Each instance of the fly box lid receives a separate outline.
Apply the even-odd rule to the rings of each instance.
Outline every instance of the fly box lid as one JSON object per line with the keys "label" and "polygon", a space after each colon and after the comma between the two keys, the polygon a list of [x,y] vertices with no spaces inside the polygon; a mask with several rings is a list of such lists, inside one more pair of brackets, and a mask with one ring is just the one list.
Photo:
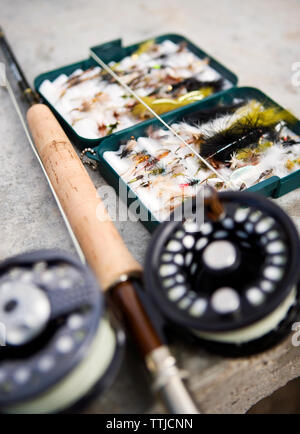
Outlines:
{"label": "fly box lid", "polygon": [[[236,88],[238,77],[183,36],[172,34],[167,34],[123,48],[121,38],[91,48],[89,59],[41,75],[35,79],[35,87],[50,106],[75,144],[81,149],[94,149],[86,155],[97,162],[102,176],[119,192],[121,185],[130,195],[126,199],[129,204],[138,199],[139,218],[150,231],[167,216],[167,212],[159,216],[154,207],[156,201],[159,211],[165,192],[172,191],[175,181],[176,189],[171,207],[186,196],[194,195],[203,182],[221,189],[247,189],[258,192],[266,196],[278,197],[300,186],[298,147],[299,140],[293,136],[300,134],[299,121],[258,89],[246,87]],[[163,142],[165,132],[169,140],[184,148],[179,163],[169,161],[178,148],[170,149]],[[207,140],[215,151],[219,145],[222,152],[210,152],[208,147],[204,148],[208,130],[217,127],[216,134]],[[159,202],[146,191],[164,184],[167,188],[157,193],[163,198]],[[83,137],[79,132],[88,130],[94,138]],[[188,128],[177,128],[178,124],[189,123]],[[166,174],[172,178],[171,183],[166,183]],[[156,140],[155,134],[162,134],[162,140]],[[234,123],[231,119],[235,119],[234,132],[229,127]],[[199,128],[206,118],[205,129]],[[208,172],[199,174],[204,167]],[[174,173],[168,169],[175,166]],[[271,119],[273,115],[276,119],[276,124]],[[95,113],[99,118],[95,124]],[[253,150],[252,141],[257,145]]]}
{"label": "fly box lid", "polygon": [[[158,44],[159,44],[165,41],[170,41],[177,45],[181,44],[185,44],[189,51],[193,53],[201,59],[207,58],[211,67],[220,74],[221,77],[228,80],[230,87],[236,86],[238,81],[237,76],[230,70],[223,65],[184,36],[172,33],[161,35],[150,40]],[[106,63],[113,61],[119,61],[126,56],[130,56],[136,52],[143,45],[148,43],[149,39],[123,48],[122,39],[117,39],[110,42],[91,47],[91,51],[95,53],[98,56]]]}
{"label": "fly box lid", "polygon": [[[174,62],[174,52],[176,48],[187,51],[181,53],[180,70],[185,61],[184,56],[190,56],[190,64],[195,64],[195,60],[199,62],[199,68],[195,70],[200,77],[204,73],[199,86],[206,86],[200,95],[195,94],[196,83],[188,83],[187,97],[186,101],[175,101],[174,107],[192,104],[198,100],[206,98],[216,93],[222,92],[223,88],[231,88],[237,84],[237,76],[183,36],[175,34],[165,34],[152,39],[124,47],[120,38],[91,48],[90,53],[96,55],[104,62],[114,67],[122,61],[126,63],[132,58],[134,62],[137,56],[142,56],[152,43],[154,48],[164,45],[156,57],[150,60],[150,67],[154,72],[158,72],[158,66],[166,70],[163,57],[171,56],[171,63]],[[134,119],[126,120],[122,127],[113,128],[118,118],[112,116],[107,122],[107,129],[102,128],[99,136],[97,132],[92,138],[82,134],[82,129],[77,129],[78,118],[75,106],[69,107],[69,101],[66,105],[61,100],[66,90],[64,84],[69,90],[74,84],[79,71],[89,71],[93,68],[97,68],[98,64],[91,56],[90,58],[41,74],[35,79],[34,84],[37,91],[53,111],[67,133],[79,149],[98,146],[106,136],[129,130],[142,121],[139,115],[134,115]],[[192,71],[181,71],[174,77],[168,77],[169,83],[179,82],[194,75]],[[214,82],[215,89],[207,89],[206,83]],[[74,118],[70,119],[68,115],[68,110],[73,112]],[[96,89],[95,94],[99,93],[103,90]],[[122,95],[124,103],[126,93]],[[173,109],[166,107],[168,112]],[[104,104],[100,99],[99,104]],[[160,82],[154,80],[154,84]],[[190,93],[188,89],[193,89]],[[76,93],[75,98],[79,98]],[[67,81],[68,77],[71,81]]]}

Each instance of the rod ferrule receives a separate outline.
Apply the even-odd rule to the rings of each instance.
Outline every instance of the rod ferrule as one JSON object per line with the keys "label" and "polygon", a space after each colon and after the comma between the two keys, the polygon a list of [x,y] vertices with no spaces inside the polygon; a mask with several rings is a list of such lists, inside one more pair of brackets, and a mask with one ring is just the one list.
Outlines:
{"label": "rod ferrule", "polygon": [[160,346],[148,354],[145,358],[146,364],[154,379],[154,389],[160,393],[170,412],[174,414],[198,414],[199,412],[184,384],[182,380],[188,376],[187,372],[178,369],[175,358],[171,354],[167,346]]}

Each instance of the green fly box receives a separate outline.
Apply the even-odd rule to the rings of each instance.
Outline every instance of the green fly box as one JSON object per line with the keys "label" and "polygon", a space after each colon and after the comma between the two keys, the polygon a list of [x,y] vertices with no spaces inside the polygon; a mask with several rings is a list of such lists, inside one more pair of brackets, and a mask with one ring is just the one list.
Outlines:
{"label": "green fly box", "polygon": [[[126,192],[126,199],[129,207],[134,209],[145,226],[151,231],[160,221],[165,219],[171,210],[186,198],[195,194],[197,189],[204,181],[222,190],[228,178],[235,183],[235,189],[256,191],[266,196],[279,197],[300,186],[299,166],[300,160],[295,154],[299,140],[289,135],[300,135],[300,122],[258,89],[246,87],[238,88],[236,76],[185,38],[179,35],[167,34],[142,43],[123,47],[120,39],[91,48],[91,58],[38,76],[34,86],[54,112],[72,141],[79,149],[94,148],[87,155],[97,162],[101,173],[117,192]],[[126,109],[125,122],[115,122],[117,115],[109,125],[110,117],[104,126],[98,124],[96,136],[100,130],[102,136],[90,138],[79,134],[70,120],[76,123],[78,115],[85,114],[89,123],[95,122],[90,113],[90,104],[101,104],[110,113],[111,107],[104,98],[101,89],[91,102],[72,108],[72,104],[78,97],[76,85],[84,86],[88,95],[96,95],[89,85],[90,80],[105,87],[110,86],[117,95],[116,102],[120,104],[121,98],[127,102],[120,109],[121,119]],[[67,103],[63,102],[58,109],[53,102],[53,96],[46,98],[42,87],[43,83],[52,83],[58,81],[57,97],[63,100],[69,89],[73,92]],[[206,119],[208,112],[207,124],[209,128],[217,128],[215,137],[209,137],[207,141],[215,152],[207,151],[203,138],[209,132],[198,129],[199,119]],[[178,144],[178,150],[162,146],[164,150],[156,148],[158,144],[168,140]],[[180,168],[190,169],[195,173],[196,156],[200,159],[196,176],[187,176]],[[283,162],[277,172],[266,162],[265,151],[276,167],[276,160]],[[173,185],[168,181],[176,179],[176,189],[170,201],[164,198],[173,191]],[[135,62],[147,65],[147,73],[142,74]],[[270,116],[276,118],[276,127],[269,129]],[[153,91],[153,83],[159,83],[160,77],[164,85]],[[134,111],[136,118],[129,117],[126,104]],[[156,192],[157,198],[147,195],[147,188]],[[69,118],[61,113],[68,108],[73,117]],[[184,155],[177,158],[176,154],[183,145]],[[207,179],[197,176],[207,169]],[[171,207],[165,212],[160,207],[166,203]],[[190,73],[184,66],[185,58],[189,63]],[[255,150],[249,140],[258,141]],[[180,79],[174,75],[174,71],[180,71]],[[201,62],[195,67],[197,74],[193,75],[195,62]],[[280,136],[280,146],[273,145]],[[191,143],[198,146],[194,154]],[[151,56],[145,54],[150,46]],[[217,120],[219,111],[224,114]],[[169,69],[168,61],[175,67]],[[216,147],[226,143],[220,150]],[[126,165],[131,158],[132,165]],[[190,121],[189,127],[183,128]],[[140,87],[141,80],[144,87]]]}
{"label": "green fly box", "polygon": [[[219,95],[213,97],[189,107],[178,109],[163,116],[163,120],[170,125],[181,122],[196,112],[209,110],[221,104],[232,104],[233,100],[247,99],[254,99],[262,103],[267,106],[282,108],[258,89],[247,87],[233,88]],[[137,126],[133,131],[125,131],[119,135],[118,140],[112,136],[105,139],[100,146],[95,148],[95,155],[90,155],[91,158],[99,162],[99,166],[101,174],[107,181],[118,192],[120,188],[120,178],[119,174],[109,163],[105,157],[106,152],[116,151],[130,139],[134,133],[135,137],[144,137],[148,129],[156,129],[161,127],[159,120],[153,119]],[[298,170],[282,178],[275,176],[271,176],[267,179],[257,183],[246,190],[262,193],[265,196],[270,196],[276,198],[281,196],[299,187],[300,187],[300,171]],[[150,231],[159,223],[153,215],[142,202],[139,212],[141,216],[141,220]],[[138,197],[132,190],[131,185],[124,182],[121,178],[121,186],[130,190],[129,200],[129,204],[133,203]],[[290,128],[295,134],[300,135],[300,122],[295,118],[291,117],[291,123]]]}
{"label": "green fly box", "polygon": [[[101,137],[93,139],[84,137],[77,132],[74,127],[57,108],[51,99],[42,91],[41,86],[45,81],[52,83],[60,77],[70,77],[75,72],[79,70],[86,71],[93,67],[97,67],[97,62],[90,57],[90,58],[41,74],[35,79],[34,84],[37,91],[43,99],[51,108],[70,138],[79,149],[83,149],[87,147],[93,148],[101,143],[102,139]],[[182,45],[187,48],[187,54],[191,54],[196,57],[199,61],[209,65],[210,71],[215,73],[217,78],[223,80],[226,88],[234,87],[237,83],[237,77],[230,71],[183,36],[172,34],[165,34],[150,41],[158,45],[167,41],[177,46]],[[107,64],[120,62],[120,60],[134,56],[138,51],[140,47],[145,47],[149,41],[146,41],[125,47],[123,47],[121,38],[113,41],[93,47],[90,51],[101,58]],[[150,69],[156,70],[158,60],[157,59]],[[197,95],[192,95],[191,101],[197,101]],[[136,119],[134,124],[138,124],[140,120]],[[113,132],[108,135],[118,134]],[[191,60],[195,60],[194,56]]]}

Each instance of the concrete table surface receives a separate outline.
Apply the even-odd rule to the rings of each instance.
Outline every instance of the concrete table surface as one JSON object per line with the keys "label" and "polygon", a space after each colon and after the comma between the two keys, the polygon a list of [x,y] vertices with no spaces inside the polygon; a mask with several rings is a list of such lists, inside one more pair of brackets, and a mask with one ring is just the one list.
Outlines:
{"label": "concrete table surface", "polygon": [[[299,27],[300,5],[299,0],[253,0],[247,3],[236,0],[211,1],[207,0],[174,0],[130,1],[112,0],[108,2],[100,0],[47,1],[33,0],[1,0],[1,23],[25,72],[31,82],[37,74],[87,57],[89,47],[122,36],[125,45],[167,32],[182,33],[236,73],[239,78],[239,85],[258,87],[274,99],[300,117],[300,86],[294,86],[292,80],[292,65],[300,60],[300,34]],[[27,142],[15,112],[5,90],[0,89],[0,259],[31,249],[56,247],[74,251],[71,241],[41,170]],[[209,354],[200,348],[178,340],[172,344],[182,366],[191,372],[189,384],[203,410],[209,412],[244,412],[260,399],[282,386],[288,381],[300,375],[299,347],[292,347],[289,337],[284,343],[260,355],[245,359],[227,359]],[[108,392],[90,405],[86,412],[117,413],[163,411],[149,391],[148,378],[130,342],[118,378]],[[121,234],[134,256],[142,263],[150,235],[139,222],[115,222]],[[277,201],[293,218],[300,229],[300,216],[299,191],[295,191]],[[97,188],[106,184],[98,173],[89,172]]]}

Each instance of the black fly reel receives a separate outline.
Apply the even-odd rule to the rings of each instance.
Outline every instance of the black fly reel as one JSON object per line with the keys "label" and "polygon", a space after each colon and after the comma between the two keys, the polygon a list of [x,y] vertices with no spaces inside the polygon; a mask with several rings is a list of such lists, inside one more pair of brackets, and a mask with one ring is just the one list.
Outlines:
{"label": "black fly reel", "polygon": [[0,352],[0,412],[5,413],[43,413],[62,412],[86,402],[88,398],[100,392],[110,384],[119,366],[125,335],[105,311],[104,301],[97,282],[90,270],[68,254],[53,250],[44,250],[12,257],[0,264]]}
{"label": "black fly reel", "polygon": [[[227,355],[236,356],[258,352],[276,343],[291,330],[291,324],[296,318],[299,311],[299,254],[300,250],[298,234],[292,221],[277,205],[261,196],[246,192],[227,192],[218,194],[218,199],[223,211],[217,219],[211,219],[206,209],[203,224],[197,224],[197,219],[187,219],[183,222],[174,221],[166,222],[160,225],[154,235],[147,253],[145,269],[145,279],[147,290],[167,319],[201,339],[203,344],[214,351]],[[190,207],[196,206],[193,201]]]}

